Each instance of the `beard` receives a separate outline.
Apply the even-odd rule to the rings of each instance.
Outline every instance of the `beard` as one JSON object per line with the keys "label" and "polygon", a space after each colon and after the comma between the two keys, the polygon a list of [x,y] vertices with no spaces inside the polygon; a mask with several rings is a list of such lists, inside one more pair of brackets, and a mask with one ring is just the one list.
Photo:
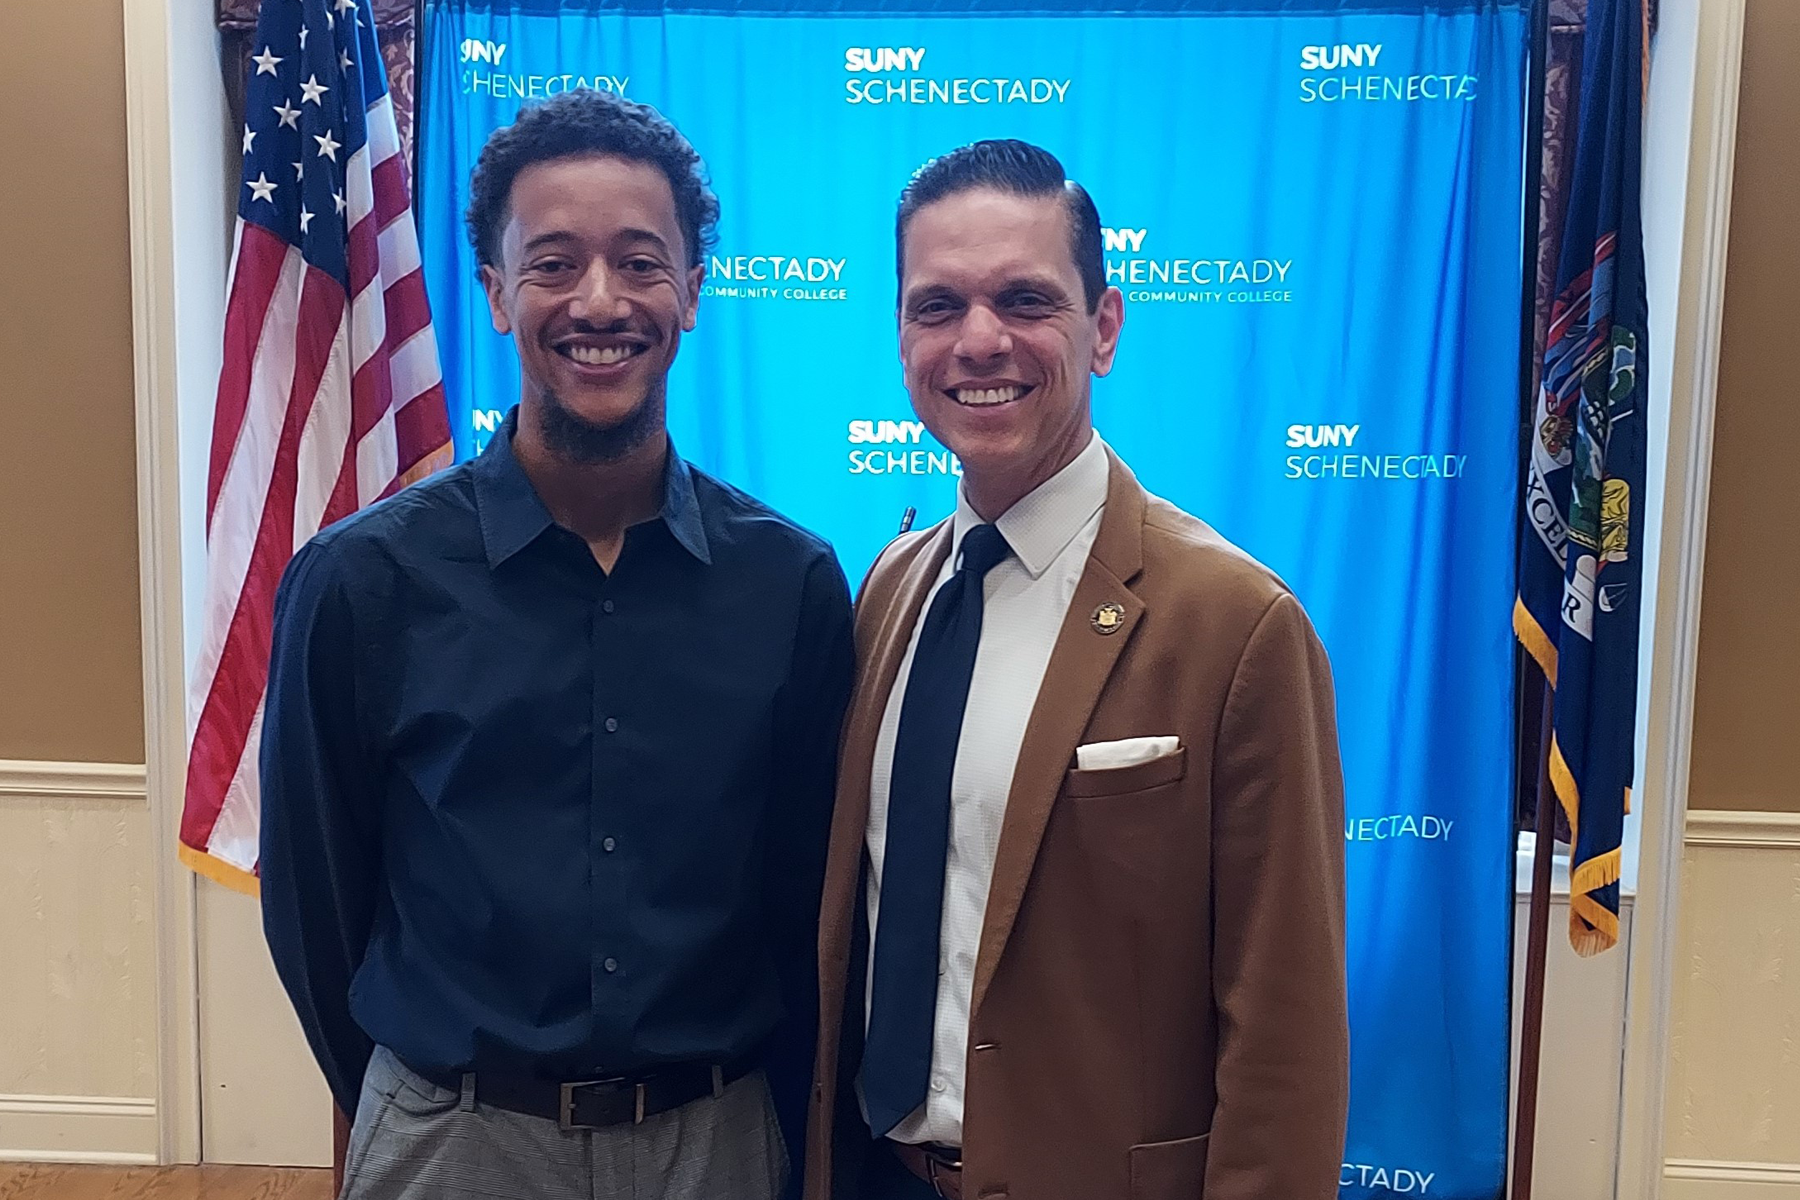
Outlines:
{"label": "beard", "polygon": [[623,420],[609,425],[596,424],[572,410],[552,391],[545,389],[540,393],[543,400],[539,415],[539,427],[546,447],[558,457],[572,463],[591,465],[617,461],[643,446],[664,427],[666,402],[666,379],[657,379],[641,401]]}

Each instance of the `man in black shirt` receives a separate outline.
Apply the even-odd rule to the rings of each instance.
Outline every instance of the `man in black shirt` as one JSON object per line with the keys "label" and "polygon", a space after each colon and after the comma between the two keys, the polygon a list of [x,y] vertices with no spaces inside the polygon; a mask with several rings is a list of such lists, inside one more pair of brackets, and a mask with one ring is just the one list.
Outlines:
{"label": "man in black shirt", "polygon": [[838,736],[852,671],[848,588],[831,548],[762,505],[682,461],[664,426],[666,374],[695,315],[717,208],[694,149],[652,109],[585,90],[530,109],[488,141],[474,174],[468,220],[496,330],[514,338],[521,366],[520,402],[485,453],[325,530],[296,554],[279,591],[261,747],[263,923],[275,963],[338,1103],[355,1116],[344,1193],[355,1200],[518,1196],[757,1200],[782,1194],[786,1129],[797,1160],[816,1019],[815,933]]}

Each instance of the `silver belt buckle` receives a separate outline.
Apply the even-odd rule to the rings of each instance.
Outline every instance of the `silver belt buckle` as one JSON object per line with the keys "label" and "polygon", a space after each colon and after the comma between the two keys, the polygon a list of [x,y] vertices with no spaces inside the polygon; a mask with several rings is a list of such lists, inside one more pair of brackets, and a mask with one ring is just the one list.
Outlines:
{"label": "silver belt buckle", "polygon": [[[576,1089],[625,1083],[623,1076],[561,1083],[559,1091],[559,1127],[565,1131],[592,1130],[602,1127],[574,1122],[574,1093]],[[646,1086],[641,1082],[634,1085],[634,1109],[633,1124],[640,1124],[645,1120]]]}
{"label": "silver belt buckle", "polygon": [[954,1178],[960,1185],[960,1173],[963,1167],[962,1158],[940,1152],[936,1146],[927,1145],[923,1147],[928,1166],[929,1183],[940,1198],[944,1198],[950,1195],[944,1179]]}

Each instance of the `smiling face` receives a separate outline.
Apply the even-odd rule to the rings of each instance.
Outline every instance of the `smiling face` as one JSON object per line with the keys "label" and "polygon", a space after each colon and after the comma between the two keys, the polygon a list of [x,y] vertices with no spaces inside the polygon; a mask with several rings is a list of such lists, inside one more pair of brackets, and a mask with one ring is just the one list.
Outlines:
{"label": "smiling face", "polygon": [[1067,207],[1061,196],[1027,197],[983,188],[954,194],[919,208],[906,228],[899,318],[901,359],[915,412],[935,436],[962,460],[969,499],[988,520],[1011,504],[1071,462],[1089,441],[1091,377],[1110,372],[1123,321],[1123,300],[1117,288],[1107,288],[1094,312],[1089,312],[1073,257]]}
{"label": "smiling face", "polygon": [[694,328],[703,268],[690,266],[670,184],[657,167],[608,155],[542,161],[521,171],[512,184],[499,264],[480,269],[495,330],[514,337],[521,366],[521,402],[527,418],[570,435],[557,440],[593,447],[592,458],[630,450],[662,426],[666,378],[684,332]]}

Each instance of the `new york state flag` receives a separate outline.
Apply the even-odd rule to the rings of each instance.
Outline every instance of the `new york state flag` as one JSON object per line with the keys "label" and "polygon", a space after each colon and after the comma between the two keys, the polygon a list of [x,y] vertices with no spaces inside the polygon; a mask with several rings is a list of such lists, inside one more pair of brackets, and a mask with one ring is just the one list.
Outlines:
{"label": "new york state flag", "polygon": [[1549,775],[1571,830],[1571,943],[1584,956],[1604,951],[1618,941],[1622,825],[1633,783],[1639,622],[1642,589],[1645,458],[1644,377],[1647,313],[1639,199],[1645,30],[1643,0],[1590,0],[1581,85],[1578,136],[1553,303],[1531,433],[1515,631],[1555,689]]}

